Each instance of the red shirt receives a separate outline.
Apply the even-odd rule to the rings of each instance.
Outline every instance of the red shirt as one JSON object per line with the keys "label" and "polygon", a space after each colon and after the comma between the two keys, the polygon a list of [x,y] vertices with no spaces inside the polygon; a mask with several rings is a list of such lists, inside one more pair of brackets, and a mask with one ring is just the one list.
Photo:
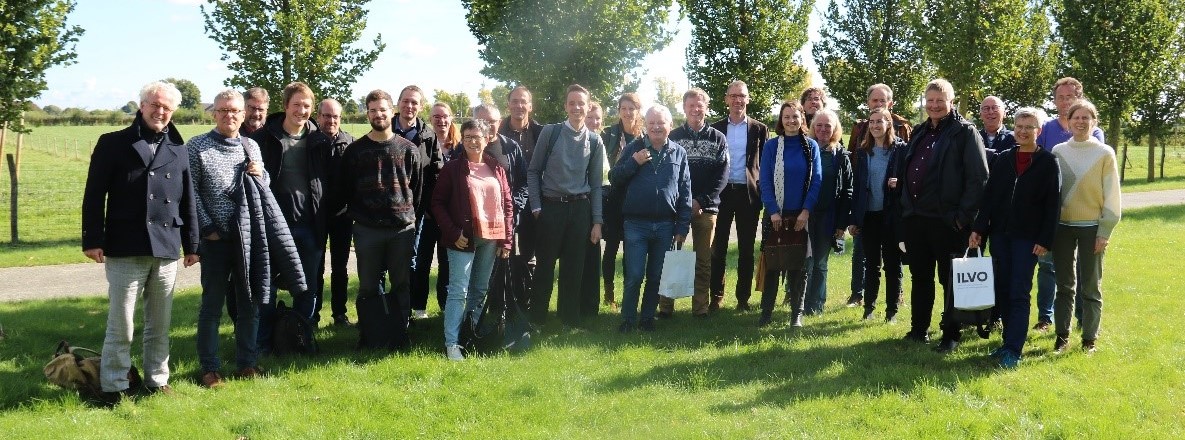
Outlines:
{"label": "red shirt", "polygon": [[1016,174],[1018,177],[1021,175],[1029,168],[1033,161],[1034,152],[1023,152],[1018,149],[1016,155]]}

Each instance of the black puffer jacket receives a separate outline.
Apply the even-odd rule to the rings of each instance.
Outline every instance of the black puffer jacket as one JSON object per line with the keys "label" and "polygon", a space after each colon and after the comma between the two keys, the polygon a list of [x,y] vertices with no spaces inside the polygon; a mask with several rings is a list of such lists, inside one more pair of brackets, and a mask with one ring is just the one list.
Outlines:
{"label": "black puffer jacket", "polygon": [[271,283],[274,279],[282,288],[295,294],[304,294],[308,289],[299,254],[284,217],[268,186],[258,177],[240,173],[241,179],[228,191],[239,206],[230,226],[232,238],[240,245],[241,252],[236,253],[237,267],[244,289],[255,303],[266,304],[269,300]]}

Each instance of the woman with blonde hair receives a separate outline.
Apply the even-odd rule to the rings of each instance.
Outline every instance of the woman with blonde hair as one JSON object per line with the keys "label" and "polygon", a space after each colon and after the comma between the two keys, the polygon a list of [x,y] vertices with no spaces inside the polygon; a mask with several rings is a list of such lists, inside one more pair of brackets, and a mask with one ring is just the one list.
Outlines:
{"label": "woman with blonde hair", "polygon": [[810,128],[811,137],[818,143],[820,151],[819,158],[822,170],[819,194],[807,227],[811,247],[814,251],[807,261],[807,286],[805,295],[804,312],[808,316],[822,313],[826,299],[828,264],[831,247],[836,238],[842,238],[845,230],[852,191],[852,168],[848,152],[841,143],[843,133],[838,115],[833,110],[822,108],[815,113]]}
{"label": "woman with blonde hair", "polygon": [[[623,239],[623,218],[621,212],[621,199],[615,187],[603,192],[604,196],[603,211],[604,223],[602,227],[602,234],[605,244],[601,267],[604,284],[604,303],[612,308],[616,308],[614,284],[617,254]],[[623,148],[642,135],[644,123],[641,100],[636,93],[630,92],[622,95],[618,100],[618,113],[620,120],[601,135],[605,146],[605,156],[611,164],[616,164]]]}

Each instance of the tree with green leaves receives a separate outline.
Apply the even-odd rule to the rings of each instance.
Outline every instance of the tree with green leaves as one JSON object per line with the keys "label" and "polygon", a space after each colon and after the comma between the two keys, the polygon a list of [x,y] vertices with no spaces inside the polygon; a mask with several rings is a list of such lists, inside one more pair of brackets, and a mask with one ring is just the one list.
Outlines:
{"label": "tree with green leaves", "polygon": [[180,108],[191,109],[196,109],[200,110],[202,99],[200,90],[196,84],[191,81],[186,79],[167,78],[161,81],[173,84],[181,93],[182,99],[181,98]]}
{"label": "tree with green leaves", "polygon": [[1121,122],[1131,116],[1136,96],[1163,87],[1164,78],[1156,74],[1159,67],[1182,54],[1172,51],[1179,48],[1173,41],[1182,23],[1172,11],[1176,6],[1176,0],[1062,0],[1060,7],[1055,9],[1058,31],[1071,66],[1068,73],[1081,81],[1086,95],[1099,108],[1101,124],[1106,123],[1109,143],[1114,147],[1120,143]]}
{"label": "tree with green leaves", "polygon": [[120,111],[127,114],[135,114],[139,109],[139,104],[135,101],[128,101],[124,106],[120,108]]}
{"label": "tree with green leaves", "polygon": [[434,92],[433,103],[442,102],[448,104],[452,110],[455,116],[463,117],[468,114],[472,106],[470,97],[463,92],[451,93],[441,89],[436,89]]}
{"label": "tree with green leaves", "polygon": [[54,66],[72,64],[76,57],[75,44],[84,31],[81,27],[68,25],[65,21],[76,5],[74,0],[24,0],[20,1],[0,0],[0,125],[18,132],[29,132],[21,120],[21,114],[29,100],[38,96],[46,89],[45,71]]}
{"label": "tree with green leaves", "polygon": [[480,45],[479,55],[486,64],[480,73],[505,83],[529,87],[533,96],[535,118],[545,122],[564,118],[563,101],[568,84],[578,83],[587,88],[594,99],[604,99],[636,85],[637,79],[629,80],[647,54],[662,49],[670,42],[671,33],[667,26],[670,0],[624,0],[613,2],[591,2],[583,0],[461,0],[468,11],[466,17],[470,29]]}
{"label": "tree with green leaves", "polygon": [[[1185,8],[1176,2],[1170,6],[1174,21],[1181,23],[1171,41],[1170,53],[1165,62],[1155,66],[1153,83],[1159,86],[1146,88],[1136,95],[1133,104],[1133,122],[1128,133],[1133,142],[1140,142],[1142,138],[1147,140],[1147,182],[1156,180],[1156,149],[1160,147],[1160,178],[1164,179],[1165,144],[1167,139],[1174,134],[1179,124],[1185,121],[1181,114],[1185,111],[1185,58],[1178,55],[1185,52]],[[1123,162],[1127,160],[1127,144],[1123,145]]]}
{"label": "tree with green leaves", "polygon": [[744,80],[749,88],[750,100],[747,114],[760,119],[768,119],[771,115],[771,107],[784,98],[796,98],[808,80],[808,73],[795,57],[795,53],[807,42],[808,19],[815,0],[678,0],[692,27],[692,38],[686,52],[687,64],[685,69],[692,84],[705,90],[711,98],[710,110],[718,117],[727,114],[726,89],[733,80]]}
{"label": "tree with green leaves", "polygon": [[812,53],[832,97],[839,102],[841,110],[854,120],[867,116],[867,88],[874,84],[885,83],[894,91],[894,100],[898,102],[893,111],[913,121],[918,113],[916,97],[921,95],[922,89],[933,76],[933,66],[924,60],[916,23],[920,22],[920,11],[923,0],[844,0],[840,2],[832,0],[827,9],[821,31],[821,40],[814,43]]}
{"label": "tree with green leaves", "polygon": [[[319,97],[330,97],[343,101],[350,99],[352,84],[370,67],[385,48],[381,35],[376,35],[368,50],[353,46],[365,28],[367,23],[365,6],[370,0],[207,0],[208,4],[201,7],[207,35],[226,51],[220,57],[234,74],[224,82],[228,86],[241,89],[259,86],[269,91],[272,96],[278,96],[285,85],[296,80],[309,85]],[[272,99],[271,109],[278,109],[282,104],[281,100]]]}
{"label": "tree with green leaves", "polygon": [[655,77],[654,82],[657,97],[656,102],[668,108],[672,114],[677,115],[682,112],[682,93],[684,92],[679,90],[674,82],[668,78],[664,77]]}
{"label": "tree with green leaves", "polygon": [[1048,8],[1043,2],[1026,0],[975,0],[968,2],[925,1],[920,24],[927,30],[918,32],[925,57],[936,66],[937,75],[949,80],[956,90],[956,102],[964,110],[977,108],[980,101],[988,95],[995,95],[1001,98],[1010,110],[1026,105],[1039,105],[1048,95],[1048,86],[1054,82],[1059,46],[1051,38]]}

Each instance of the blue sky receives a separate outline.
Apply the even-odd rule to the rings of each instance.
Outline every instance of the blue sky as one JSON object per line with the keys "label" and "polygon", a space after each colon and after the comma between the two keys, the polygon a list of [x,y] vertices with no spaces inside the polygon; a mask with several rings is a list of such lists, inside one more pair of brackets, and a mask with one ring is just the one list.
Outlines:
{"label": "blue sky", "polygon": [[[112,109],[136,100],[139,88],[147,82],[168,77],[185,78],[197,83],[206,102],[224,87],[223,81],[231,75],[220,58],[221,48],[206,36],[199,7],[205,0],[79,0],[68,22],[86,30],[76,47],[78,56],[75,64],[51,69],[46,74],[48,89],[33,102],[41,106],[52,104],[65,108]],[[354,84],[354,96],[360,96],[373,89],[397,90],[408,84],[416,84],[429,91],[437,89],[467,92],[473,99],[484,84],[490,87],[498,83],[479,74],[484,64],[479,58],[477,40],[471,35],[464,18],[465,10],[459,0],[372,0],[369,5],[368,29],[359,42],[371,42],[377,27],[386,27],[382,37],[387,46],[373,67]],[[689,25],[684,20],[672,42],[665,50],[649,55],[641,66],[646,71],[639,92],[645,99],[654,99],[653,78],[666,77],[678,84],[687,84],[683,71],[684,53],[690,37]],[[818,40],[819,5],[811,20],[811,41]],[[801,54],[808,67],[815,71],[808,44]],[[408,23],[408,10],[416,22]],[[407,70],[408,65],[424,67]]]}

